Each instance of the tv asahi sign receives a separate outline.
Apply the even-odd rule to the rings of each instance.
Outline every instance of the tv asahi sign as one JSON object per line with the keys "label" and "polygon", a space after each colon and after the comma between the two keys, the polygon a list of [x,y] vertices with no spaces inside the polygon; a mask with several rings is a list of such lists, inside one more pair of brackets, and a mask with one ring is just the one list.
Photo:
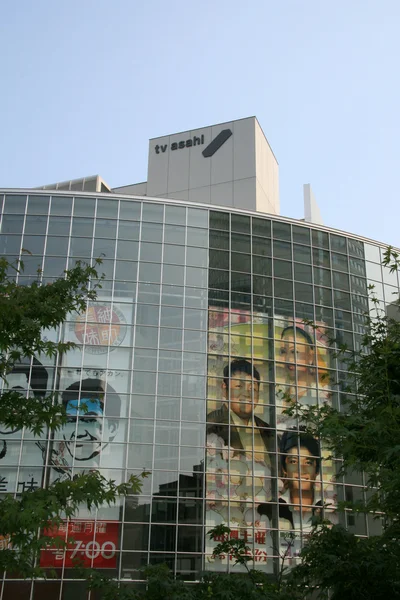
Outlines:
{"label": "tv asahi sign", "polygon": [[[202,154],[205,158],[211,157],[232,135],[232,131],[229,129],[225,129],[218,134],[203,151]],[[204,135],[202,135],[177,142],[172,143],[170,147],[171,151],[181,150],[187,148],[204,145]],[[168,144],[157,144],[154,149],[156,154],[165,153],[168,148]]]}

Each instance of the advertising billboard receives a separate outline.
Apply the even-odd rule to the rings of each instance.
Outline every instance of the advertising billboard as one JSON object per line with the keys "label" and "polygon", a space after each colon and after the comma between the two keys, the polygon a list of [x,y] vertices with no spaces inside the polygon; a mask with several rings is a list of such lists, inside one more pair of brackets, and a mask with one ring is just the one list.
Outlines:
{"label": "advertising billboard", "polygon": [[[334,519],[335,489],[333,482],[335,468],[317,439],[306,433],[303,423],[297,417],[284,414],[292,399],[304,404],[323,404],[332,402],[332,390],[330,378],[330,349],[324,324],[306,325],[302,320],[241,310],[232,310],[209,307],[208,374],[206,441],[206,523],[207,529],[223,522],[231,528],[231,536],[246,540],[253,560],[252,567],[268,571],[272,569],[272,556],[282,556],[286,551],[289,538],[292,559],[299,552],[304,535],[311,530],[314,516]],[[216,544],[206,540],[206,568],[213,570],[225,570],[233,558],[228,556],[210,557]]]}

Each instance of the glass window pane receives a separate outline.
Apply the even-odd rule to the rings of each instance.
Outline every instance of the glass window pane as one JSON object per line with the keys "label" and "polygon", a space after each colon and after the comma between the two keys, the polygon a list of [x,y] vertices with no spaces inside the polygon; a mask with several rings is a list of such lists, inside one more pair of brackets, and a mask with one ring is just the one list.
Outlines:
{"label": "glass window pane", "polygon": [[312,271],[311,266],[310,266],[303,264],[295,263],[294,266],[294,276],[296,280],[301,281],[308,283],[312,283]]}
{"label": "glass window pane", "polygon": [[86,238],[72,237],[71,242],[69,254],[73,257],[90,257],[91,255],[92,243],[92,239]]}
{"label": "glass window pane", "polygon": [[21,243],[21,235],[5,235],[1,234],[0,237],[0,253],[7,255],[19,255],[20,251]]}
{"label": "glass window pane", "polygon": [[161,262],[162,244],[158,243],[142,242],[140,248],[140,254],[141,260],[145,261],[154,262]]}
{"label": "glass window pane", "polygon": [[117,218],[118,214],[118,199],[97,199],[97,207],[96,218]]}
{"label": "glass window pane", "polygon": [[183,306],[184,300],[184,288],[179,286],[169,285],[163,284],[162,289],[162,297],[161,302],[166,305]]}
{"label": "glass window pane", "polygon": [[347,251],[347,245],[346,238],[345,238],[341,236],[330,234],[330,244],[331,250],[333,250],[339,252],[346,253]]}
{"label": "glass window pane", "polygon": [[182,266],[168,265],[164,265],[163,270],[163,282],[167,284],[184,285],[184,267]]}
{"label": "glass window pane", "polygon": [[314,267],[314,284],[316,285],[320,285],[324,286],[331,287],[331,274],[329,270],[320,268],[318,267]]}
{"label": "glass window pane", "polygon": [[208,228],[208,224],[209,218],[208,211],[189,207],[188,209],[188,213],[187,217],[189,226]]}
{"label": "glass window pane", "polygon": [[186,211],[185,207],[181,207],[168,205],[165,205],[165,222],[171,224],[179,224],[186,225]]}
{"label": "glass window pane", "polygon": [[186,254],[186,263],[187,265],[203,267],[207,267],[208,259],[208,250],[200,248],[188,247]]}
{"label": "glass window pane", "polygon": [[47,221],[47,217],[43,216],[27,216],[25,223],[25,233],[40,234],[44,235],[46,233]]}
{"label": "glass window pane", "polygon": [[279,279],[275,279],[274,282],[274,292],[275,296],[288,299],[293,299],[293,282]]}
{"label": "glass window pane", "polygon": [[294,225],[293,224],[292,229],[293,241],[296,242],[309,245],[310,243],[310,229]]}
{"label": "glass window pane", "polygon": [[[272,276],[272,260],[269,258],[258,256],[253,256],[253,273],[268,276]],[[286,264],[290,264],[290,268],[291,266],[290,262]],[[291,267],[290,272],[291,274]]]}
{"label": "glass window pane", "polygon": [[252,240],[252,248],[253,254],[257,254],[263,256],[272,256],[272,251],[271,240],[267,239],[253,237]]}
{"label": "glass window pane", "polygon": [[214,231],[210,230],[210,239],[209,244],[210,248],[215,248],[225,250],[229,250],[229,233],[221,231]]}
{"label": "glass window pane", "polygon": [[141,263],[139,269],[139,280],[144,282],[153,283],[160,283],[161,277],[161,265],[156,263]]}
{"label": "glass window pane", "polygon": [[277,241],[274,240],[273,247],[273,251],[274,257],[278,258],[282,258],[286,259],[291,260],[292,256],[292,252],[291,245],[290,243]]}
{"label": "glass window pane", "polygon": [[139,243],[135,241],[119,240],[117,247],[117,258],[133,260],[137,260],[138,254]]}
{"label": "glass window pane", "polygon": [[72,211],[72,197],[60,196],[52,196],[51,202],[50,215],[71,215]]}
{"label": "glass window pane", "polygon": [[311,248],[306,246],[302,246],[294,243],[293,248],[293,255],[294,259],[298,262],[311,263]]}
{"label": "glass window pane", "polygon": [[43,214],[47,215],[49,210],[49,206],[50,198],[49,196],[40,196],[30,195],[28,199],[27,214]]}
{"label": "glass window pane", "polygon": [[74,216],[87,217],[94,217],[95,211],[95,206],[96,202],[95,199],[87,197],[75,197],[74,202],[74,208],[73,212]]}
{"label": "glass window pane", "polygon": [[286,223],[273,222],[272,224],[273,228],[273,238],[276,239],[291,241],[291,236],[290,225]]}
{"label": "glass window pane", "polygon": [[126,221],[120,221],[118,228],[118,238],[122,239],[133,240],[139,240],[139,234],[140,228],[139,223]]}
{"label": "glass window pane", "polygon": [[341,289],[348,290],[350,289],[349,278],[347,274],[339,272],[332,271],[333,285],[333,287]]}
{"label": "glass window pane", "polygon": [[274,265],[274,276],[288,279],[292,279],[292,264],[291,262],[282,260],[274,259],[273,263]]}
{"label": "glass window pane", "polygon": [[[118,260],[116,263],[115,278],[116,280],[129,281],[135,281],[137,278],[137,262],[129,261],[124,261]],[[101,268],[101,264],[98,269],[100,272]]]}
{"label": "glass window pane", "polygon": [[160,285],[154,284],[140,283],[138,289],[138,302],[146,303],[159,304],[160,300]]}
{"label": "glass window pane", "polygon": [[142,232],[141,237],[142,241],[159,242],[163,241],[162,240],[163,228],[162,224],[151,223],[147,223],[143,222],[142,225]]}
{"label": "glass window pane", "polygon": [[26,204],[27,200],[27,196],[23,195],[5,195],[4,213],[11,214],[24,214],[25,212]]}
{"label": "glass window pane", "polygon": [[208,229],[202,229],[191,227],[187,227],[187,244],[190,246],[197,246],[203,248],[208,248]]}
{"label": "glass window pane", "polygon": [[144,202],[142,210],[142,220],[145,221],[163,223],[164,204],[156,204]]}
{"label": "glass window pane", "polygon": [[31,253],[35,255],[42,255],[44,250],[44,246],[45,238],[44,236],[33,236],[25,235],[23,239],[23,248]]}
{"label": "glass window pane", "polygon": [[140,202],[120,200],[120,210],[119,217],[120,219],[135,220],[140,220],[141,206]]}
{"label": "glass window pane", "polygon": [[325,232],[312,230],[312,245],[321,248],[329,249],[329,238],[327,233]]}
{"label": "glass window pane", "polygon": [[71,236],[93,237],[93,227],[94,223],[93,219],[85,218],[80,218],[74,217],[72,223],[72,227]]}
{"label": "glass window pane", "polygon": [[70,232],[71,219],[68,217],[57,216],[49,217],[48,235],[60,236],[61,235],[68,236]]}
{"label": "glass window pane", "polygon": [[252,229],[253,235],[270,238],[271,236],[271,224],[270,220],[253,217],[252,220]]}
{"label": "glass window pane", "polygon": [[46,250],[47,255],[65,256],[68,251],[68,237],[47,237]]}
{"label": "glass window pane", "polygon": [[93,251],[93,256],[97,258],[99,257],[103,258],[114,259],[115,253],[115,246],[116,242],[112,239],[110,240],[99,238],[95,238],[94,242]]}
{"label": "glass window pane", "polygon": [[[184,265],[185,263],[185,247],[181,245],[173,245],[165,244],[164,249],[164,258],[163,256],[164,263],[168,263]],[[161,254],[159,259],[161,261]]]}
{"label": "glass window pane", "polygon": [[311,285],[304,284],[296,282],[295,285],[295,297],[297,301],[304,302],[312,303],[313,301],[313,289]]}
{"label": "glass window pane", "polygon": [[236,233],[231,233],[231,250],[234,251],[248,253],[248,254],[251,252],[250,247],[250,236],[248,236]]}
{"label": "glass window pane", "polygon": [[340,271],[348,272],[348,263],[347,256],[345,255],[332,252],[331,254],[332,262],[332,269],[334,269]]}
{"label": "glass window pane", "polygon": [[242,271],[248,273],[251,271],[251,256],[245,254],[233,252],[231,254],[231,269],[237,271]]}
{"label": "glass window pane", "polygon": [[117,220],[101,219],[96,219],[95,236],[97,237],[112,238],[116,238]]}
{"label": "glass window pane", "polygon": [[229,231],[230,224],[229,213],[220,212],[216,211],[210,211],[210,229],[213,229]]}
{"label": "glass window pane", "polygon": [[232,213],[231,216],[231,230],[234,231],[244,233],[250,233],[250,217],[244,215],[240,215]]}
{"label": "glass window pane", "polygon": [[332,306],[332,290],[328,288],[326,288],[315,286],[314,289],[315,296],[315,300],[316,304],[321,304],[329,306]]}
{"label": "glass window pane", "polygon": [[185,244],[186,228],[182,226],[176,225],[165,225],[164,240],[165,243],[178,244]]}

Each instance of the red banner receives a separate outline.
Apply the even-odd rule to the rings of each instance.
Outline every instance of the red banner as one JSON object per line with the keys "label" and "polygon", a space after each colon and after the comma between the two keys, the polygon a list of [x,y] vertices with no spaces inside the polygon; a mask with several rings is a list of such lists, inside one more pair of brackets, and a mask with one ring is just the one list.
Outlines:
{"label": "red banner", "polygon": [[40,567],[70,568],[76,566],[77,561],[84,567],[105,568],[117,568],[117,557],[119,522],[75,520],[62,524],[55,528],[44,530],[44,534],[50,538],[60,538],[64,540],[69,539],[66,549],[50,547],[41,551]]}

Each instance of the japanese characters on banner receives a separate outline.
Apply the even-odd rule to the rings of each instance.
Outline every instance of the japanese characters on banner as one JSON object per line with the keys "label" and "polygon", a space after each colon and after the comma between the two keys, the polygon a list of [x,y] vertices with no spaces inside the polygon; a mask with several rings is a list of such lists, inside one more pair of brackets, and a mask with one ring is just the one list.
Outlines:
{"label": "japanese characters on banner", "polygon": [[40,567],[71,568],[78,565],[86,567],[101,568],[117,568],[117,555],[119,539],[119,523],[113,522],[75,519],[64,523],[56,527],[46,530],[42,533],[50,538],[60,538],[63,542],[67,541],[67,549],[52,547],[51,542],[48,549],[42,551],[40,561]]}
{"label": "japanese characters on banner", "polygon": [[[313,516],[324,513],[324,517],[334,521],[335,490],[333,485],[334,469],[331,461],[325,460],[318,441],[304,431],[302,423],[283,413],[291,399],[297,399],[302,404],[331,403],[331,390],[329,378],[330,356],[324,325],[307,326],[300,319],[272,318],[264,314],[241,310],[219,310],[210,307],[209,315],[206,475],[206,529],[221,523],[227,524],[232,530],[231,536],[246,540],[254,561],[254,568],[270,571],[273,567],[271,557],[285,554],[294,561],[303,539],[311,529]],[[232,564],[233,556],[210,557],[216,543],[206,540],[207,568],[213,570],[226,570],[228,561]]]}

